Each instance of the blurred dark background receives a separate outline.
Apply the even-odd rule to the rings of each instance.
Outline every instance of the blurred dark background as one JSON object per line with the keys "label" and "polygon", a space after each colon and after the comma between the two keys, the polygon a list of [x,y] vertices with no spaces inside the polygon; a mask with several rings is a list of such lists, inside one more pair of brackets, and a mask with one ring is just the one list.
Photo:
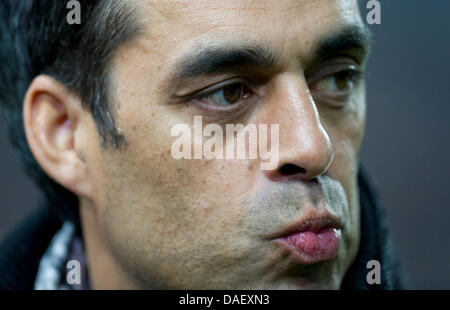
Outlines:
{"label": "blurred dark background", "polygon": [[[450,26],[450,0],[381,0],[381,24],[370,26],[374,36],[374,45],[368,68],[368,120],[365,140],[360,158],[374,178],[387,211],[389,225],[401,260],[409,277],[410,289],[450,289],[450,107]],[[36,187],[25,175],[18,160],[13,154],[7,138],[4,124],[0,122],[0,238],[26,214],[36,207],[41,195]],[[368,10],[364,8],[366,1],[360,0],[364,20]]]}

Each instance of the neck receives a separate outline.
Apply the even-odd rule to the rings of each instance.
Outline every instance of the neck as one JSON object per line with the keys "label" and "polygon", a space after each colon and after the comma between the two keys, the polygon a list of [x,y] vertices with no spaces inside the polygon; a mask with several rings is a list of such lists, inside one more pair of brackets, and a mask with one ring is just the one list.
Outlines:
{"label": "neck", "polygon": [[82,225],[83,239],[88,266],[88,272],[90,279],[91,288],[96,290],[121,289],[138,289],[136,282],[128,273],[126,273],[121,265],[117,260],[110,247],[100,221],[98,219],[98,212],[92,203],[86,200],[80,199],[80,217]]}

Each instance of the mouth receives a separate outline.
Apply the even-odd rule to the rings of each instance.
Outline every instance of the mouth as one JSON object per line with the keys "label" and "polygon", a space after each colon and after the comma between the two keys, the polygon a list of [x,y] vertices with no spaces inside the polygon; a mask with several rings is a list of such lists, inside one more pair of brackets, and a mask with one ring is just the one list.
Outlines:
{"label": "mouth", "polygon": [[284,249],[288,251],[297,262],[308,265],[330,260],[337,256],[341,235],[341,225],[339,219],[329,214],[320,215],[315,214],[294,223],[282,232],[279,235],[274,241]]}

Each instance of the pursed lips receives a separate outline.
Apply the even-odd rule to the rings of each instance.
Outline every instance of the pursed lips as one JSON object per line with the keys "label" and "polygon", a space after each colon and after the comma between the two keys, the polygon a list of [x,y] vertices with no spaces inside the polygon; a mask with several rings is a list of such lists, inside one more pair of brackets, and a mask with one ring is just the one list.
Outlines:
{"label": "pursed lips", "polygon": [[342,225],[340,219],[327,211],[321,212],[310,209],[300,218],[273,235],[271,238],[272,241],[290,253],[295,260],[302,264],[312,264],[333,259],[337,254],[340,242]]}

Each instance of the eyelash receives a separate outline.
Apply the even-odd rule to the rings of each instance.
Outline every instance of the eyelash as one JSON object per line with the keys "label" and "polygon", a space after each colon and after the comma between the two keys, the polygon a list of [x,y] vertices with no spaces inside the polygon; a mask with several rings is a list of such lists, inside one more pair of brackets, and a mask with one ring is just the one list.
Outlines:
{"label": "eyelash", "polygon": [[[349,98],[353,91],[358,85],[360,81],[364,78],[364,72],[356,69],[346,69],[329,74],[315,81],[310,85],[310,89],[313,95],[316,99],[321,100],[328,102],[333,106],[338,107],[344,107]],[[332,78],[336,79],[332,82],[337,83],[337,78],[344,78],[345,88],[341,90],[341,89],[334,90],[320,89],[319,83],[323,83],[326,84]],[[341,88],[338,85],[337,88]]]}
{"label": "eyelash", "polygon": [[332,77],[343,77],[349,79],[350,82],[352,82],[356,83],[362,79],[364,73],[361,71],[356,70],[352,69],[346,69],[348,70],[343,70],[329,74],[319,79],[313,83],[312,82],[313,85],[319,82],[322,82]]}
{"label": "eyelash", "polygon": [[[215,106],[220,107],[219,109],[231,109],[226,107],[232,107],[233,110],[235,106],[239,105],[243,101],[248,99],[255,94],[253,92],[246,82],[240,81],[234,81],[221,84],[223,85],[216,86],[212,89],[207,90],[200,94],[193,97],[193,99],[199,104],[205,105],[203,102],[205,99],[209,99],[214,96],[218,95],[220,92],[224,92],[228,88],[235,86],[241,86],[242,90],[236,103],[232,103],[227,105],[226,104],[222,105],[216,103]],[[208,105],[213,105],[215,104],[211,104],[207,103],[205,104]]]}
{"label": "eyelash", "polygon": [[[242,102],[255,95],[245,81],[236,81],[220,83],[212,88],[208,89],[197,95],[193,95],[192,99],[199,105],[205,108],[211,109],[211,106],[214,106],[216,110],[236,110],[236,106],[241,106]],[[332,95],[333,91],[328,91],[328,96],[337,101],[344,101],[347,99],[351,92],[364,77],[364,72],[356,69],[346,69],[329,74],[313,82],[310,87],[313,93],[318,92],[322,90],[314,89],[314,85],[320,82],[324,82],[333,77],[344,76],[349,82],[353,83],[353,87],[345,93],[340,93],[336,92]],[[228,104],[223,105],[211,103],[204,103],[205,100],[217,95],[221,92],[225,91],[227,87],[239,86],[238,85],[242,86],[245,94],[239,97],[239,100],[235,103]],[[326,92],[326,90],[322,92]]]}

